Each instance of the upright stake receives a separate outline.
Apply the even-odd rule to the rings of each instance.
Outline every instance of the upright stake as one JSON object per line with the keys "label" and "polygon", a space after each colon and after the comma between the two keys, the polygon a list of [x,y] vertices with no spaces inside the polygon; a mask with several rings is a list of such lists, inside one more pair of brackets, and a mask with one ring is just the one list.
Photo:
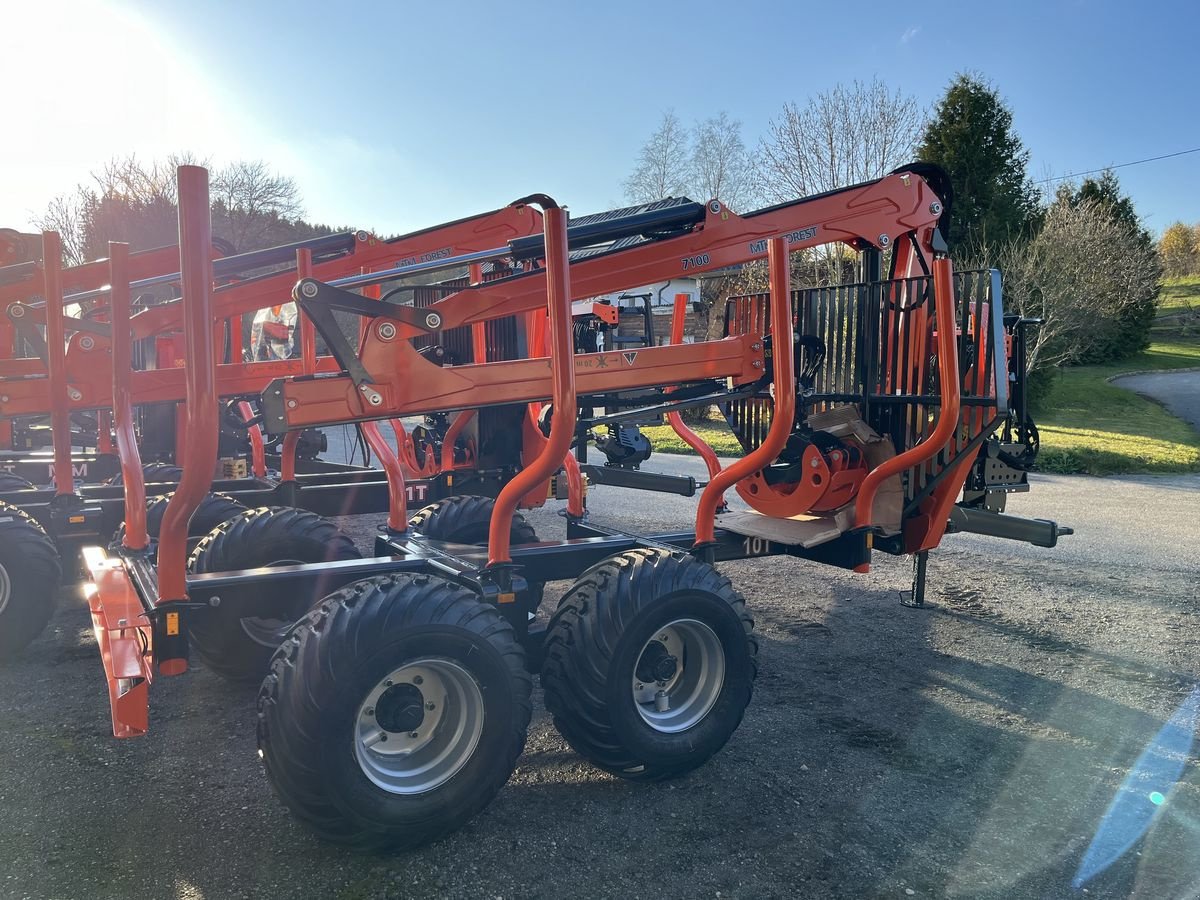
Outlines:
{"label": "upright stake", "polygon": [[66,367],[66,343],[61,270],[62,245],[58,232],[46,231],[42,235],[44,294],[46,305],[46,335],[53,449],[53,469],[56,497],[74,496],[70,410],[70,389]]}
{"label": "upright stake", "polygon": [[[189,451],[183,475],[163,515],[159,548],[159,604],[186,599],[185,559],[188,521],[211,486],[216,460],[219,431],[211,305],[212,265],[210,254],[211,228],[207,170],[196,166],[178,167],[179,221],[186,363],[186,435]],[[186,671],[186,638],[180,635],[179,618],[175,619],[173,635],[169,612],[166,627],[154,637],[161,673],[171,675]]]}
{"label": "upright stake", "polygon": [[567,213],[547,197],[543,197],[547,272],[546,281],[549,318],[549,344],[552,385],[553,414],[549,438],[541,453],[504,486],[495,502],[489,526],[489,566],[511,562],[510,549],[510,531],[513,514],[519,501],[535,486],[551,476],[563,462],[574,436],[577,410],[571,312],[569,259],[567,248]]}
{"label": "upright stake", "polygon": [[129,324],[130,314],[130,293],[128,269],[129,244],[109,242],[109,273],[112,335],[111,339],[113,394],[113,410],[115,419],[117,450],[121,466],[125,503],[125,527],[123,546],[130,550],[141,550],[147,547],[145,491],[141,459],[136,440],[130,383],[132,368],[132,342]]}
{"label": "upright stake", "polygon": [[792,317],[788,247],[783,238],[771,238],[768,243],[771,337],[773,370],[774,405],[770,427],[761,445],[713,476],[701,496],[698,506],[695,532],[697,549],[715,540],[715,513],[725,491],[739,480],[770,465],[778,457],[794,427],[796,388],[794,364],[794,326]]}

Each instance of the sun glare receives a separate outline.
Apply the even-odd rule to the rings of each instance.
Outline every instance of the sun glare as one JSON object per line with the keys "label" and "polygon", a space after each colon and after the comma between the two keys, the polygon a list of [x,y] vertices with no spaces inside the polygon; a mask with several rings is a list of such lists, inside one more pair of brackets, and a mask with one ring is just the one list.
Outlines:
{"label": "sun glare", "polygon": [[227,113],[186,53],[144,17],[126,8],[108,2],[57,2],[49,4],[18,4],[5,11],[5,27],[0,32],[0,71],[7,86],[4,117],[14,132],[0,144],[0,171],[21,176],[8,178],[0,203],[0,227],[27,227],[31,213],[42,210],[51,197],[68,190],[108,160],[134,152],[148,160],[186,149],[201,155],[220,154],[229,125]]}

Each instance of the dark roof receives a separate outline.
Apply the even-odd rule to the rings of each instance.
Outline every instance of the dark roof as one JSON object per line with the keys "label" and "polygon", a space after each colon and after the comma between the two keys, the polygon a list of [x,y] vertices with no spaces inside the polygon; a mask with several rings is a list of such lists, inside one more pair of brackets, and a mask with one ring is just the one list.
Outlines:
{"label": "dark roof", "polygon": [[[574,226],[591,224],[693,203],[688,197],[667,197],[659,200],[628,207],[616,209],[570,218],[569,225]],[[649,239],[639,235],[635,235],[617,240],[606,245],[590,247],[570,252],[570,259],[576,260],[618,249],[624,249],[644,242]]]}

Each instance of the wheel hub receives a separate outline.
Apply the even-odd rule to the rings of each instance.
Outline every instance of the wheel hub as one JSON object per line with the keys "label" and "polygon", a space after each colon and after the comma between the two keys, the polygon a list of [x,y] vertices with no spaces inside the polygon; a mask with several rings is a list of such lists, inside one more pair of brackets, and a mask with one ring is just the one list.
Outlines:
{"label": "wheel hub", "polygon": [[662,682],[670,680],[676,674],[678,666],[678,661],[676,657],[668,654],[661,659],[655,664],[654,671],[654,676],[656,680]]}
{"label": "wheel hub", "polygon": [[381,695],[374,709],[374,716],[381,728],[390,733],[412,732],[418,729],[425,717],[424,698],[419,688],[412,684],[393,684]]}
{"label": "wheel hub", "polygon": [[637,677],[644,682],[667,682],[675,675],[678,668],[678,660],[661,641],[654,641],[644,649],[637,667]]}
{"label": "wheel hub", "polygon": [[417,794],[435,789],[455,775],[471,759],[483,730],[485,710],[482,691],[472,675],[455,661],[439,658],[418,659],[399,667],[377,683],[360,704],[354,727],[354,752],[363,774],[379,787],[393,794]]}
{"label": "wheel hub", "polygon": [[721,694],[725,678],[725,656],[720,640],[708,625],[696,619],[677,619],[658,629],[641,650],[633,674],[632,694],[639,715],[648,726],[662,733],[676,733],[693,727],[707,715]]}

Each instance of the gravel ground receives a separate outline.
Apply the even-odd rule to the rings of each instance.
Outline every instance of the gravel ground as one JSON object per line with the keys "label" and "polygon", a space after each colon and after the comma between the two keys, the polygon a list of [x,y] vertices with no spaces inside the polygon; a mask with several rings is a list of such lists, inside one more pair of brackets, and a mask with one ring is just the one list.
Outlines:
{"label": "gravel ground", "polygon": [[[1015,513],[1056,518],[1079,531],[1052,551],[957,535],[931,558],[928,608],[902,609],[897,598],[911,577],[907,562],[883,557],[866,577],[787,559],[744,561],[722,567],[749,599],[761,641],[760,674],[752,706],[727,748],[702,769],[668,785],[632,785],[589,768],[558,736],[535,691],[535,717],[519,768],[495,802],[465,829],[436,845],[402,856],[359,855],[318,843],[288,817],[267,786],[253,746],[254,692],[232,687],[201,668],[154,685],[151,735],[123,743],[110,738],[106,697],[88,616],[76,590],[68,590],[52,627],[21,661],[0,670],[0,896],[33,898],[442,897],[1060,897],[1072,895],[1071,879],[1131,764],[1200,678],[1200,570],[1196,500],[1200,477],[1121,479],[1039,478],[1033,492],[1011,504]],[[1090,897],[1186,897],[1200,891],[1200,776],[1191,759],[1143,838],[1087,887]],[[694,500],[600,489],[589,500],[595,517],[636,531],[677,526],[694,511]],[[561,533],[561,519],[545,509],[530,516],[544,539]],[[368,543],[376,516],[342,523]],[[694,460],[665,463],[685,471]]]}

